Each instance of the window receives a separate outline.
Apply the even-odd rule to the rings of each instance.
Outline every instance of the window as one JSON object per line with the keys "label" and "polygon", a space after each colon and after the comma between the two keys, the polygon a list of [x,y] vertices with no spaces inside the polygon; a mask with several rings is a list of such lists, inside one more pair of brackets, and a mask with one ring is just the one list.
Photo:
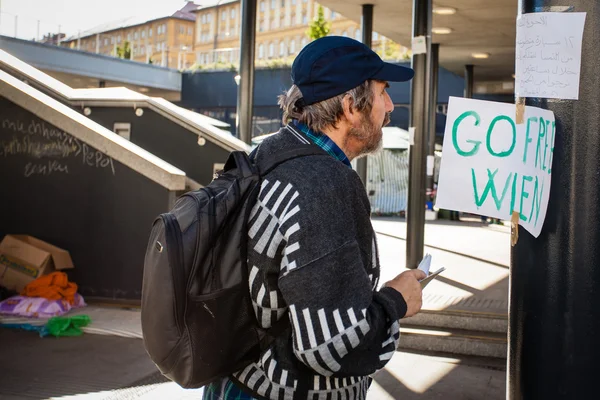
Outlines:
{"label": "window", "polygon": [[275,22],[273,18],[272,17],[269,24],[269,28],[270,30],[275,29]]}
{"label": "window", "polygon": [[305,37],[304,37],[301,42],[301,44],[302,48],[306,46],[308,41],[307,42],[307,38]]}
{"label": "window", "polygon": [[134,40],[137,40],[139,36],[139,32],[136,31],[134,34]]}
{"label": "window", "polygon": [[131,41],[131,34],[127,34],[127,41]]}
{"label": "window", "polygon": [[153,30],[151,27],[148,32],[148,36],[151,37],[153,36]]}
{"label": "window", "polygon": [[290,54],[294,54],[296,51],[295,40],[292,40],[290,43]]}
{"label": "window", "polygon": [[271,9],[274,10],[275,10],[276,6],[276,0],[271,0]]}
{"label": "window", "polygon": [[336,18],[336,14],[335,11],[331,11],[330,19],[332,19],[332,20]]}
{"label": "window", "polygon": [[141,32],[141,37],[144,38],[146,37],[146,31],[145,30]]}
{"label": "window", "polygon": [[291,16],[290,22],[291,26],[294,26],[296,21],[296,16],[297,15],[293,14]]}
{"label": "window", "polygon": [[373,40],[378,40],[379,38],[379,36],[377,32],[373,32],[372,37]]}
{"label": "window", "polygon": [[297,3],[296,0],[291,0],[291,4],[294,5],[298,4]]}
{"label": "window", "polygon": [[342,34],[343,35],[341,36],[348,37],[348,34],[346,30],[344,30]]}
{"label": "window", "polygon": [[207,21],[207,17],[206,19],[207,15],[205,14],[204,13],[201,17],[201,24],[205,24]]}
{"label": "window", "polygon": [[179,27],[179,33],[181,34],[185,34],[186,31],[185,26],[181,25]]}
{"label": "window", "polygon": [[230,12],[230,17],[231,19],[235,19],[236,15],[236,9],[234,8],[232,8]]}
{"label": "window", "polygon": [[104,41],[104,46],[107,46],[108,44],[108,38],[105,38]]}
{"label": "window", "polygon": [[265,2],[263,1],[261,1],[260,6],[260,11],[263,12],[265,11]]}
{"label": "window", "polygon": [[259,45],[258,58],[261,59],[264,57],[264,48],[263,44],[261,44]]}
{"label": "window", "polygon": [[269,46],[269,56],[270,58],[274,57],[274,43],[270,43]]}
{"label": "window", "polygon": [[280,28],[283,28],[284,26],[284,15],[281,15],[279,25]]}
{"label": "window", "polygon": [[259,32],[263,32],[264,30],[264,21],[261,20],[259,23]]}
{"label": "window", "polygon": [[302,17],[302,23],[303,25],[307,25],[308,23],[308,18],[306,14],[303,14]]}
{"label": "window", "polygon": [[212,14],[208,14],[207,17],[207,22],[210,22],[208,23],[212,22]]}
{"label": "window", "polygon": [[279,56],[282,57],[285,55],[285,45],[283,41],[279,43]]}
{"label": "window", "polygon": [[114,44],[115,42],[115,37],[113,36],[111,36],[110,41],[111,44]]}
{"label": "window", "polygon": [[224,10],[221,14],[221,19],[222,21],[226,21],[227,16],[227,12],[225,11]]}
{"label": "window", "polygon": [[122,40],[120,35],[119,37],[118,35],[117,39],[117,43],[121,43],[121,39]]}
{"label": "window", "polygon": [[193,27],[188,27],[188,35],[193,35]]}
{"label": "window", "polygon": [[360,41],[362,40],[361,30],[360,29],[356,29],[355,34],[355,40]]}

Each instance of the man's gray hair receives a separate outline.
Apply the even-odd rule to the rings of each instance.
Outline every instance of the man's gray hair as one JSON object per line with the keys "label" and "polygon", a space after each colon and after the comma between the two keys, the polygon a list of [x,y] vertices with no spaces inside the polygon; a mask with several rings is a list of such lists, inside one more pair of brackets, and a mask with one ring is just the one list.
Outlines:
{"label": "man's gray hair", "polygon": [[293,118],[305,124],[312,130],[317,132],[321,132],[326,128],[331,127],[336,128],[337,123],[343,115],[343,100],[345,96],[350,96],[352,101],[352,107],[358,111],[366,114],[370,114],[373,102],[373,94],[371,90],[371,79],[367,81],[355,88],[347,92],[331,98],[310,105],[300,106],[296,104],[303,96],[298,87],[294,85],[285,93],[279,96],[278,103],[283,112],[283,116],[282,120],[283,124],[288,124]]}

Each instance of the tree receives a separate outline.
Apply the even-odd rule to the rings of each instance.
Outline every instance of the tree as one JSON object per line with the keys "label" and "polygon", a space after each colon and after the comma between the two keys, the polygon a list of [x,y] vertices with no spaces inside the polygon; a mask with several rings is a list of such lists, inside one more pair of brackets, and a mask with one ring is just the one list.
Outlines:
{"label": "tree", "polygon": [[318,8],[317,17],[310,23],[307,35],[311,40],[315,40],[327,36],[330,32],[330,26],[329,22],[325,20],[323,7],[320,4]]}
{"label": "tree", "polygon": [[123,47],[118,46],[117,49],[117,57],[124,59],[131,59],[131,49],[130,44],[127,40],[123,42]]}

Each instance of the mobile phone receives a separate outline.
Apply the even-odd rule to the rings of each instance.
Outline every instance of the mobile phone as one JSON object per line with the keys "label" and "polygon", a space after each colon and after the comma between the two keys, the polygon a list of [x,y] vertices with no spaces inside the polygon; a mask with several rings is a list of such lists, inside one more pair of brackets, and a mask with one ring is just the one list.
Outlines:
{"label": "mobile phone", "polygon": [[442,267],[436,271],[431,273],[425,278],[421,280],[420,281],[420,282],[422,289],[426,287],[429,283],[430,282],[434,279],[442,272],[445,270],[445,267]]}

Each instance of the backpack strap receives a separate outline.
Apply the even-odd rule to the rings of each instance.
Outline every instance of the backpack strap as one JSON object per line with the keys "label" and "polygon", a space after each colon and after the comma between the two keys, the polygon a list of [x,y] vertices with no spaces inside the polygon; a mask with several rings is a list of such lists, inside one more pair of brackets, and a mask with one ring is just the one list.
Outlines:
{"label": "backpack strap", "polygon": [[312,144],[308,145],[302,145],[282,152],[277,154],[272,157],[268,157],[264,164],[259,166],[259,175],[264,176],[283,163],[290,160],[301,157],[315,155],[324,155],[328,156],[330,155],[317,145]]}
{"label": "backpack strap", "polygon": [[236,168],[239,169],[243,177],[246,178],[256,173],[256,169],[249,156],[243,151],[234,151],[230,153],[224,167],[224,171],[228,171]]}

